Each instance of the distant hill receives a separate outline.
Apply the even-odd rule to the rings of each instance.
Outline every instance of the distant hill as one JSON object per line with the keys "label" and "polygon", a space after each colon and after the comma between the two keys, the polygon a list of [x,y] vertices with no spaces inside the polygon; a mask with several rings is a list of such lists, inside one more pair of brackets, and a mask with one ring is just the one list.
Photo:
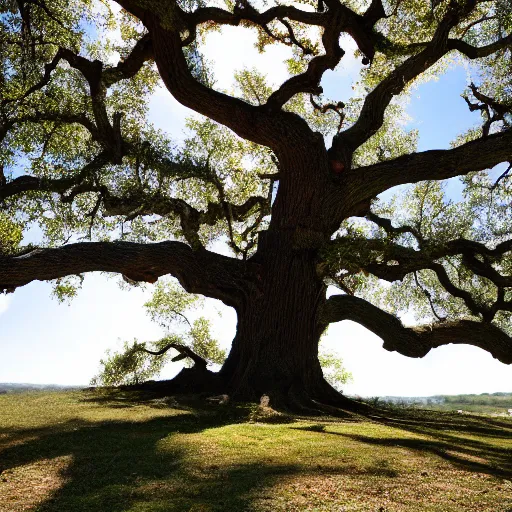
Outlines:
{"label": "distant hill", "polygon": [[402,397],[392,396],[380,397],[375,400],[405,407],[412,406],[429,409],[447,411],[462,410],[468,412],[491,413],[507,413],[508,409],[512,409],[512,392],[498,392],[494,393],[471,394],[451,395],[439,395],[428,397]]}
{"label": "distant hill", "polygon": [[0,383],[0,394],[11,393],[16,393],[30,391],[54,391],[65,390],[80,389],[87,386],[68,386],[52,384],[42,384],[20,383]]}

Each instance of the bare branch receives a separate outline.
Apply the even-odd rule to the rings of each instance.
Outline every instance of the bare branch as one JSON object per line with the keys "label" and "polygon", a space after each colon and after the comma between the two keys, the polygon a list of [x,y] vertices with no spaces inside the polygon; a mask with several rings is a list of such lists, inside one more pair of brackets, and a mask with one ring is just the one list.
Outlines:
{"label": "bare branch", "polygon": [[206,369],[208,364],[206,360],[194,352],[193,350],[186,346],[175,342],[168,344],[161,349],[157,351],[152,351],[142,347],[139,350],[152,355],[156,356],[163,355],[171,349],[178,351],[181,355],[172,359],[172,361],[177,361],[178,359],[189,358],[194,362],[195,366],[201,369]]}
{"label": "bare branch", "polygon": [[359,323],[384,340],[383,348],[389,351],[396,351],[405,356],[416,358],[422,358],[433,348],[449,344],[467,344],[479,347],[488,352],[495,358],[505,364],[512,364],[512,338],[492,324],[468,320],[446,321],[431,325],[405,328],[399,319],[364,300],[357,297],[346,295],[335,295],[328,299],[322,313],[322,320],[327,324],[345,320],[349,320]]}

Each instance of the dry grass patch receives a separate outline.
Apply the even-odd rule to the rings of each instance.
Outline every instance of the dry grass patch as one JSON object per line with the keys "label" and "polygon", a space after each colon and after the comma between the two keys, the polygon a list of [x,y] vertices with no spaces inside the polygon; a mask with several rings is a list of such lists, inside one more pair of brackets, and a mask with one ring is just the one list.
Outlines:
{"label": "dry grass patch", "polygon": [[45,501],[49,500],[54,492],[61,488],[65,481],[65,471],[72,463],[72,456],[63,456],[52,459],[43,459],[32,463],[19,466],[3,471],[0,477],[0,512],[18,512],[34,510]]}

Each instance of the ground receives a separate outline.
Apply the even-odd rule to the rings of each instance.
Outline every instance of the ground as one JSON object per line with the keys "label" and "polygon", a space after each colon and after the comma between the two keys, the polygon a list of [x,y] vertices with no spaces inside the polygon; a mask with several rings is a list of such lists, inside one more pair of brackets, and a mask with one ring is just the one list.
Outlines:
{"label": "ground", "polygon": [[115,391],[102,394],[90,391],[10,394],[0,396],[0,512],[34,511],[149,512],[186,511],[345,511],[512,512],[512,419],[425,411],[378,411],[370,417],[302,418],[260,413],[252,406],[220,406],[189,397],[166,398]]}

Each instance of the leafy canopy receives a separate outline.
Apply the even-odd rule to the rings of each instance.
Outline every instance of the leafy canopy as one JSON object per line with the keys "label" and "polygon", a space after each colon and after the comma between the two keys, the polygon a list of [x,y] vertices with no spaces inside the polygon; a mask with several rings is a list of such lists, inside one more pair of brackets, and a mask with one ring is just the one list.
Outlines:
{"label": "leafy canopy", "polygon": [[[3,2],[0,12],[0,234],[2,290],[10,290],[35,278],[63,279],[56,284],[57,297],[73,297],[77,285],[65,276],[83,273],[80,256],[70,270],[45,274],[40,267],[28,277],[15,269],[34,259],[59,254],[20,246],[22,234],[31,239],[36,231],[38,248],[69,248],[73,242],[113,242],[109,250],[134,249],[120,242],[146,243],[172,240],[181,251],[192,250],[196,259],[225,241],[232,270],[255,257],[263,233],[281,226],[279,204],[288,204],[293,176],[282,164],[291,132],[304,147],[293,148],[304,158],[318,153],[318,167],[301,176],[302,186],[322,187],[323,208],[313,205],[320,214],[296,219],[307,248],[318,255],[317,274],[349,297],[364,299],[397,316],[411,310],[426,325],[461,327],[466,320],[487,325],[491,333],[511,334],[512,294],[511,206],[512,202],[510,138],[512,119],[512,7],[508,0],[395,0],[300,1],[268,8],[256,2],[202,1],[159,2],[130,0],[106,1]],[[465,65],[470,79],[463,95],[476,124],[458,136],[449,151],[417,153],[418,132],[407,129],[406,102],[413,88],[455,65]],[[290,47],[286,62],[289,79],[280,85],[257,69],[242,68],[234,76],[231,91],[219,90],[212,67],[203,54],[211,31],[222,31],[227,23],[255,33],[257,50],[265,53],[272,44]],[[185,275],[191,268],[175,267],[163,270],[133,268],[130,252],[118,268],[109,260],[98,269],[123,273],[129,282],[153,281],[171,272],[192,290],[235,304],[228,285],[220,286],[207,269],[199,280]],[[188,120],[186,138],[180,144],[150,122],[150,99],[163,78],[170,93],[201,115]],[[340,35],[350,34],[362,63],[350,98],[327,98],[319,84],[326,71],[344,65]],[[147,307],[152,317],[160,323],[177,321],[188,301],[162,284]],[[219,362],[222,358],[203,321],[189,326],[184,344]],[[447,341],[431,340],[400,351],[414,356]],[[164,61],[172,52],[155,52],[155,45],[176,45],[174,68]],[[491,348],[494,356],[509,362],[506,343]],[[396,185],[402,185],[392,200],[379,199],[379,194]],[[130,369],[143,356],[130,343]],[[334,317],[325,314],[326,323],[347,318],[346,310]],[[426,341],[425,328],[408,334],[421,336]],[[157,16],[158,24],[139,21]],[[205,268],[195,260],[195,274]]]}

